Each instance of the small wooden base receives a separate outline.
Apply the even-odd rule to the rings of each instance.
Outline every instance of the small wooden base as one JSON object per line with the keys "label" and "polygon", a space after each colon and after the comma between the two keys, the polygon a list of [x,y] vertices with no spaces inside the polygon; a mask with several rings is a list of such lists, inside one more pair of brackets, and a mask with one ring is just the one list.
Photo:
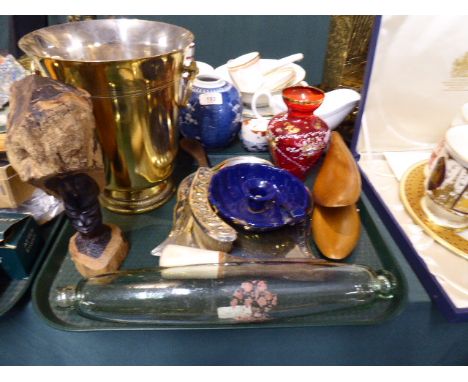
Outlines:
{"label": "small wooden base", "polygon": [[86,278],[117,271],[128,254],[128,244],[124,237],[120,228],[112,224],[107,224],[111,229],[111,238],[109,242],[101,255],[96,258],[82,253],[77,249],[76,240],[78,233],[76,233],[72,236],[69,242],[69,251],[71,255],[71,258],[80,274]]}

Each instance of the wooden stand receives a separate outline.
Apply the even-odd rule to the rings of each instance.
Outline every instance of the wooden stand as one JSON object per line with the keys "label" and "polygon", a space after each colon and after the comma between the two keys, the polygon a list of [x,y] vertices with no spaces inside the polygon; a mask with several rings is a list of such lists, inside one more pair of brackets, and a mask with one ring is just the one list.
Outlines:
{"label": "wooden stand", "polygon": [[104,250],[98,257],[94,257],[81,253],[78,249],[76,243],[77,236],[80,233],[75,233],[71,238],[69,242],[69,251],[71,255],[71,258],[80,274],[86,278],[117,271],[124,260],[128,252],[128,244],[124,237],[120,228],[112,224],[107,225],[111,228],[111,238]]}

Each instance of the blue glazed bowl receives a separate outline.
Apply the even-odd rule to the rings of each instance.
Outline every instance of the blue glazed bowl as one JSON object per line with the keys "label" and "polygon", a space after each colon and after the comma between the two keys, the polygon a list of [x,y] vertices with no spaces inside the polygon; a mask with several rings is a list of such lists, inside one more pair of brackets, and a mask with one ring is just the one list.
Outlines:
{"label": "blue glazed bowl", "polygon": [[242,117],[242,105],[239,92],[232,84],[214,75],[199,75],[195,80],[192,88],[192,92],[188,106],[180,110],[179,127],[181,132],[185,137],[198,140],[207,149],[212,149],[226,147],[235,139],[241,127]]}
{"label": "blue glazed bowl", "polygon": [[256,231],[268,231],[288,225],[293,225],[303,220],[307,217],[311,204],[310,192],[299,179],[285,170],[263,164],[244,163],[224,168],[213,176],[209,189],[209,200],[216,212],[224,219],[247,230]]}

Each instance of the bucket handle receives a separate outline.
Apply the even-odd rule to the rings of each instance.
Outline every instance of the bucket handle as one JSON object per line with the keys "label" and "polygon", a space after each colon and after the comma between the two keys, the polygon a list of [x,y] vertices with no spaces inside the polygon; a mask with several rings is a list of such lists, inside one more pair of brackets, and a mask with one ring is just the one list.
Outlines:
{"label": "bucket handle", "polygon": [[186,49],[185,54],[183,66],[182,76],[181,93],[179,106],[184,107],[188,104],[192,89],[192,85],[193,81],[198,73],[198,69],[196,63],[194,59],[194,54],[195,43],[191,43]]}

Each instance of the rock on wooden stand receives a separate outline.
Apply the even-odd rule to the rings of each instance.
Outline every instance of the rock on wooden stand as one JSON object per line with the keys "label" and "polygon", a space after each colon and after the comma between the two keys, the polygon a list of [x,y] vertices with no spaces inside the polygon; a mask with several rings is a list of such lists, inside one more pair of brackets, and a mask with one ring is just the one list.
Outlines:
{"label": "rock on wooden stand", "polygon": [[43,189],[47,192],[63,199],[66,213],[77,232],[70,240],[69,251],[78,271],[85,277],[89,277],[117,270],[127,255],[128,245],[120,229],[116,226],[103,224],[98,197],[104,185],[104,176],[101,150],[95,136],[95,121],[89,94],[87,92],[48,78],[32,75],[14,83],[11,89],[10,112],[8,118],[6,147],[9,160],[21,179]]}

